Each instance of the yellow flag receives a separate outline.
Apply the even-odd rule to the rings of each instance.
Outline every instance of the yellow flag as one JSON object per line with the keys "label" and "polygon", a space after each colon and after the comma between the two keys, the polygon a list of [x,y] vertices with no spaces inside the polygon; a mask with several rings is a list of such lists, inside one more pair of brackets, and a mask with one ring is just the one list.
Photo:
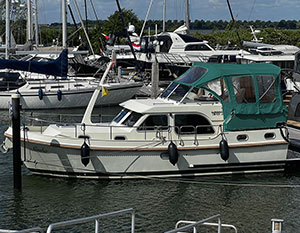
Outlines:
{"label": "yellow flag", "polygon": [[102,86],[102,96],[105,96],[109,94],[109,93],[108,89]]}

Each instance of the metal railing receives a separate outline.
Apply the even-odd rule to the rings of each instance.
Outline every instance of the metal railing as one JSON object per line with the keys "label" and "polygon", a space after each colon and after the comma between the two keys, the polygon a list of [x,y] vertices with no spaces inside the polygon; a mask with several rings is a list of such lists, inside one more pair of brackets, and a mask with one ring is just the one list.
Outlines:
{"label": "metal railing", "polygon": [[127,213],[131,213],[131,233],[134,233],[135,231],[135,210],[132,208],[127,209],[121,210],[99,215],[82,218],[66,221],[50,224],[47,229],[46,233],[50,233],[53,231],[52,230],[67,226],[85,223],[93,221],[95,221],[95,233],[98,233],[100,229],[99,223],[99,219],[104,217],[108,217],[110,216],[123,214]]}
{"label": "metal railing", "polygon": [[[234,225],[228,224],[223,224],[222,222],[221,227],[224,228],[228,228],[232,229],[235,233],[237,233],[237,229]],[[197,222],[193,221],[189,221],[181,220],[177,222],[175,228],[179,228],[177,227],[181,224],[192,224]],[[212,223],[206,222],[201,225],[208,226],[219,226],[219,224],[217,223]],[[197,233],[197,230],[195,226],[194,229],[194,233]]]}
{"label": "metal railing", "polygon": [[[219,214],[214,216],[198,221],[199,222],[189,221],[185,221],[181,220],[176,223],[175,228],[175,229],[165,232],[166,233],[177,233],[181,232],[185,230],[189,230],[193,229],[193,233],[197,233],[197,227],[199,227],[201,225],[211,226],[215,226],[218,227],[217,232],[220,233],[221,233],[222,228],[228,228],[233,229],[235,233],[237,233],[237,229],[235,226],[227,224],[222,224],[221,221],[221,215]],[[210,223],[209,221],[215,220],[216,218],[218,221],[218,223]],[[178,226],[181,224],[189,224],[181,227]]]}
{"label": "metal railing", "polygon": [[[190,65],[194,62],[196,61],[201,62],[206,62],[208,59],[208,57],[204,55],[196,56],[198,55],[185,55],[183,56],[179,54],[169,53],[157,53],[156,55],[157,57],[161,57],[166,60],[167,63],[172,64],[183,64]],[[193,60],[190,59],[193,58]]]}
{"label": "metal railing", "polygon": [[[102,128],[102,132],[106,132],[106,138],[102,137],[101,140],[115,140],[114,135],[120,136],[120,131],[117,129],[127,129],[128,127],[136,129],[136,132],[139,136],[135,138],[123,138],[127,141],[134,140],[153,140],[153,138],[157,138],[158,140],[165,141],[174,139],[175,140],[179,140],[181,144],[183,141],[189,141],[193,140],[195,145],[199,144],[199,141],[206,140],[213,140],[220,136],[222,132],[222,128],[220,124],[208,125],[201,125],[193,126],[195,125],[172,126],[131,126],[123,125],[121,126],[103,125],[94,124],[90,125],[77,123],[63,123],[45,120],[27,116],[27,122],[29,121],[31,126],[36,126],[40,127],[40,133],[42,133],[44,128],[50,124],[48,123],[55,124],[61,126],[67,126],[74,130],[73,133],[74,137],[76,138],[81,135],[90,133],[89,128],[98,128],[100,133]],[[209,135],[209,138],[204,139],[200,137],[204,135]],[[96,132],[95,130],[92,132]]]}
{"label": "metal railing", "polygon": [[132,208],[128,208],[130,209],[125,209],[117,211],[109,212],[110,213],[101,214],[93,216],[75,219],[59,222],[50,224],[47,229],[45,227],[44,229],[39,227],[21,230],[21,231],[0,230],[0,233],[33,233],[37,232],[42,233],[50,233],[54,230],[59,228],[63,228],[63,227],[86,223],[90,222],[95,221],[95,233],[98,233],[100,229],[99,223],[99,219],[101,218],[113,216],[118,215],[131,213],[131,233],[135,233],[135,210]]}

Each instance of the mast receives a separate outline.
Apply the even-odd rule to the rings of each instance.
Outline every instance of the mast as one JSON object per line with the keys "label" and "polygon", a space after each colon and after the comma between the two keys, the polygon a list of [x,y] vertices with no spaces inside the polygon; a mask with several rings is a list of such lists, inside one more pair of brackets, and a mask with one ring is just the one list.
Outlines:
{"label": "mast", "polygon": [[165,29],[166,15],[166,0],[164,0],[163,5],[163,31],[164,33],[166,29]]}
{"label": "mast", "polygon": [[32,5],[31,0],[27,0],[27,38],[28,42],[29,40],[31,41],[33,37],[32,34],[33,30],[32,17]]}
{"label": "mast", "polygon": [[10,24],[10,0],[6,0],[6,41],[5,58],[8,59],[9,59],[9,49],[11,46],[11,40],[10,35],[11,37]]}
{"label": "mast", "polygon": [[37,0],[35,0],[35,41],[37,48],[39,44],[39,32],[38,17],[38,9]]}
{"label": "mast", "polygon": [[67,17],[66,4],[66,0],[62,0],[61,4],[62,10],[62,43],[63,49],[66,49],[67,47]]}
{"label": "mast", "polygon": [[185,8],[186,12],[185,16],[186,18],[185,22],[186,20],[187,33],[189,33],[190,29],[190,20],[189,5],[189,0],[185,0]]}
{"label": "mast", "polygon": [[[235,21],[232,11],[231,6],[229,0],[227,0],[227,3],[230,14],[232,19],[233,25],[234,27],[235,25]],[[238,32],[238,30],[235,26],[236,33],[241,47],[242,49],[243,45],[243,44]]]}

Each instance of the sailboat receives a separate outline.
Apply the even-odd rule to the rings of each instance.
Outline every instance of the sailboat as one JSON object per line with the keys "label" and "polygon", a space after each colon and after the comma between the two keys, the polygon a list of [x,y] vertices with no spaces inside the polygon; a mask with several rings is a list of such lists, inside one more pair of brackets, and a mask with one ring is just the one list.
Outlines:
{"label": "sailboat", "polygon": [[[18,74],[27,77],[23,79],[22,86],[6,91],[0,91],[0,109],[7,109],[10,107],[11,95],[17,93],[21,95],[21,104],[23,109],[50,109],[73,108],[81,108],[87,106],[94,91],[99,85],[105,89],[107,94],[101,93],[102,97],[96,102],[96,106],[105,105],[113,105],[118,104],[126,100],[131,98],[136,94],[143,84],[132,81],[124,81],[108,79],[98,79],[94,77],[68,77],[68,51],[66,48],[56,60],[47,62],[8,60],[4,59],[0,60],[0,68],[13,70],[15,74],[17,70],[24,70]],[[106,72],[108,75],[112,67],[112,63],[107,64]]]}

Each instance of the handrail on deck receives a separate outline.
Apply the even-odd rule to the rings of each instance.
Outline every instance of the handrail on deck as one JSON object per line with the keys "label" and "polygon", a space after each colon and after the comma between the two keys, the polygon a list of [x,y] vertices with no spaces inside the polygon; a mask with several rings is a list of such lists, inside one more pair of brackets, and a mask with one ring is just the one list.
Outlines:
{"label": "handrail on deck", "polygon": [[[38,124],[30,124],[33,126],[35,125],[40,127],[40,133],[43,134],[43,128],[49,126],[43,124],[46,123],[55,124],[61,126],[66,125],[74,129],[74,137],[76,138],[82,133],[89,127],[93,127],[106,128],[108,129],[107,140],[113,140],[113,137],[115,134],[114,130],[124,128],[135,128],[138,132],[144,134],[144,140],[153,140],[153,133],[158,140],[163,140],[173,138],[172,134],[176,134],[177,140],[182,141],[184,136],[192,136],[193,134],[194,140],[194,144],[198,144],[200,140],[208,140],[198,138],[202,135],[210,135],[209,140],[213,140],[217,138],[221,135],[222,131],[222,125],[218,124],[199,125],[195,126],[194,125],[172,126],[134,126],[122,125],[120,126],[116,125],[112,126],[112,125],[95,124],[87,125],[85,123],[84,130],[82,130],[82,124],[78,123],[64,123],[45,120],[26,116],[32,121],[40,123]],[[210,133],[209,127],[212,129]],[[193,140],[191,139],[183,139],[186,140]],[[116,134],[119,135],[119,132]]]}
{"label": "handrail on deck", "polygon": [[98,233],[99,231],[99,219],[105,217],[122,214],[127,213],[131,213],[131,233],[134,233],[135,229],[135,210],[132,208],[128,208],[130,209],[125,209],[108,213],[98,215],[82,218],[65,221],[60,222],[56,223],[50,224],[47,229],[47,233],[51,233],[53,231],[52,230],[63,227],[78,224],[85,223],[93,221],[95,221],[95,233]]}
{"label": "handrail on deck", "polygon": [[[212,224],[212,226],[218,226],[218,233],[221,233],[221,228],[226,226],[223,224],[221,222],[221,216],[222,215],[218,214],[202,220],[201,220],[197,222],[183,221],[182,220],[176,223],[175,228],[175,229],[165,232],[166,233],[178,233],[183,231],[184,230],[188,230],[193,229],[193,233],[197,233],[197,231],[196,227],[200,225],[208,225]],[[186,223],[189,224],[179,228],[178,227],[180,223]],[[218,221],[218,223],[208,223],[208,221],[214,220],[217,219]],[[237,231],[235,227],[233,225],[233,228],[235,231],[237,233]],[[226,225],[228,227],[229,226],[232,228],[231,225]]]}

